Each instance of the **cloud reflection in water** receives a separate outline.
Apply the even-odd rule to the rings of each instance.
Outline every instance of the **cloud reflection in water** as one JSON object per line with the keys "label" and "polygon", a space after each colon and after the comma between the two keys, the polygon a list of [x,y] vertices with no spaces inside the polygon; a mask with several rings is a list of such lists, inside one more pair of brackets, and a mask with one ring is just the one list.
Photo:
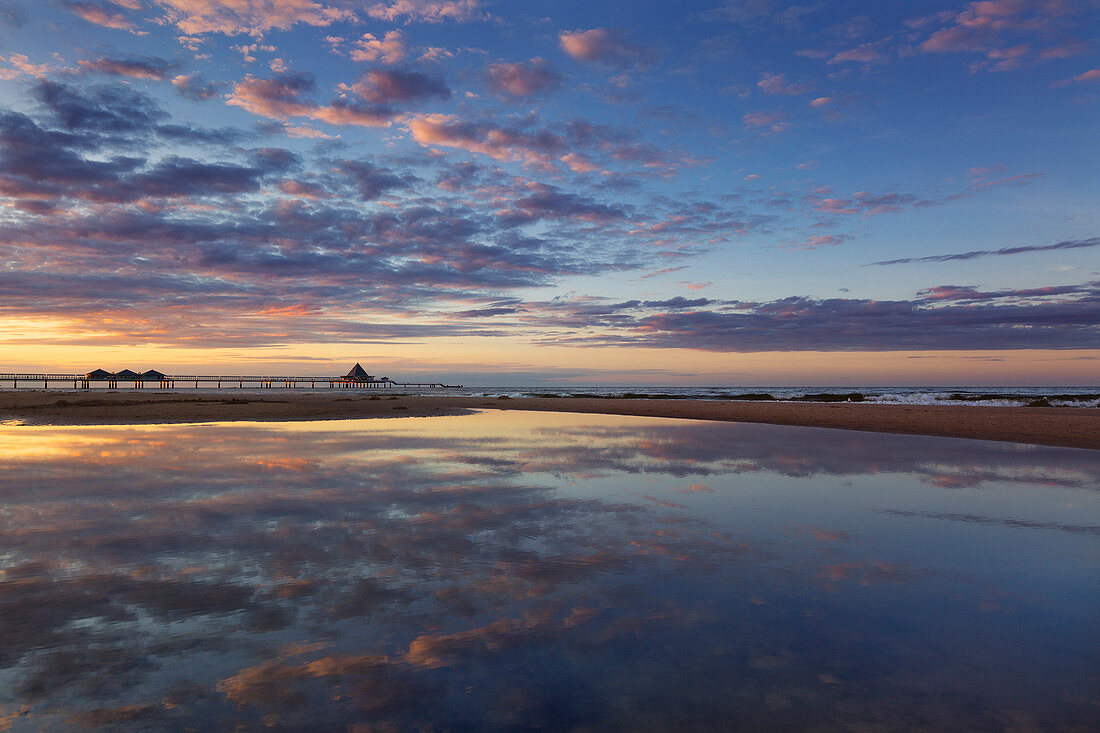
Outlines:
{"label": "cloud reflection in water", "polygon": [[504,412],[429,419],[157,426],[0,428],[5,451],[0,461],[0,730],[62,726],[339,727],[361,721],[405,727],[427,719],[441,728],[724,728],[730,725],[999,727],[1023,720],[1054,727],[1081,724],[1096,701],[1098,639],[1087,619],[1100,600],[1094,586],[1100,464],[1094,452],[822,430],[619,417]]}

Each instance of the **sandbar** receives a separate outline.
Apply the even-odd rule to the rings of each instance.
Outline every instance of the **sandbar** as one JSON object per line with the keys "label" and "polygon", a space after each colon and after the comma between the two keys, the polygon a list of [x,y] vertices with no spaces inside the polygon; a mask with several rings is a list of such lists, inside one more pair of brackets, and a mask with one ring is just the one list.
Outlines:
{"label": "sandbar", "polygon": [[1100,450],[1100,409],[1079,407],[1004,407],[957,405],[900,405],[857,403],[830,403],[561,397],[557,398],[520,398],[381,395],[340,390],[331,394],[280,393],[277,389],[264,392],[222,393],[151,392],[93,392],[52,390],[0,391],[0,420],[37,425],[73,425],[318,420],[463,414],[475,408],[607,414],[759,423],[990,440]]}

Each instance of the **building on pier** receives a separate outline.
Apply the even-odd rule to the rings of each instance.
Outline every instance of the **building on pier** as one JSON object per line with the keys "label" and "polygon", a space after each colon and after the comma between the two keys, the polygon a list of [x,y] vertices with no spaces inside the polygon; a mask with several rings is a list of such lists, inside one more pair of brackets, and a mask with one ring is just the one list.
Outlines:
{"label": "building on pier", "polygon": [[349,382],[354,382],[358,383],[375,381],[375,378],[364,370],[360,363],[357,362],[353,368],[343,378],[344,381]]}

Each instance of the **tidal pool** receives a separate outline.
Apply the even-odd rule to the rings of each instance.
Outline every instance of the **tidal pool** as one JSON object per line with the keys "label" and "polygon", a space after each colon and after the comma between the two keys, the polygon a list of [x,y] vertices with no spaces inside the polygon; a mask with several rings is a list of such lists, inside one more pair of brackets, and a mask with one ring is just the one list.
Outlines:
{"label": "tidal pool", "polygon": [[487,412],[468,416],[323,422],[0,428],[0,729],[222,729],[505,730],[898,729],[1094,729],[1100,718],[1100,457],[1093,451],[803,428],[551,413]]}

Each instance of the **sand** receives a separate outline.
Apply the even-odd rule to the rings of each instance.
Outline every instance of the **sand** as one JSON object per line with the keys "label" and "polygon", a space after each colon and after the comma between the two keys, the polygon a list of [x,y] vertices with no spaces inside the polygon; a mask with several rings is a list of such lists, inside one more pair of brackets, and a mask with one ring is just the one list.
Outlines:
{"label": "sand", "polygon": [[461,414],[475,408],[611,414],[747,422],[992,440],[1100,450],[1100,409],[1086,408],[890,405],[858,403],[814,403],[644,399],[561,398],[494,398],[374,395],[343,391],[332,394],[281,394],[277,391],[189,395],[185,392],[93,392],[42,390],[34,391],[0,391],[0,419],[39,425],[68,425],[312,420]]}

